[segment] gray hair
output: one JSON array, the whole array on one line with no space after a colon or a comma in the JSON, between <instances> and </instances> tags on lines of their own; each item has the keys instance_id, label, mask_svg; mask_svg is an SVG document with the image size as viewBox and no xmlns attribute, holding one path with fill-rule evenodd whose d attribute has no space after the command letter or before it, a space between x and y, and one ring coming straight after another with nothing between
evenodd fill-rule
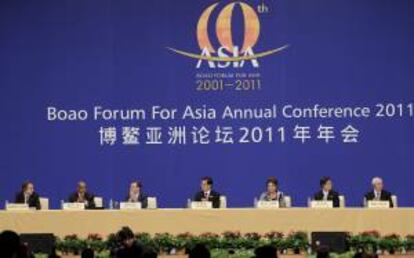
<instances>
[{"instance_id":1,"label":"gray hair","mask_svg":"<svg viewBox=\"0 0 414 258\"><path fill-rule=\"evenodd\" d=\"M381 182L382 183L383 182L382 178L378 177L374 177L372 180L372 185L374 185Z\"/></svg>"}]
</instances>

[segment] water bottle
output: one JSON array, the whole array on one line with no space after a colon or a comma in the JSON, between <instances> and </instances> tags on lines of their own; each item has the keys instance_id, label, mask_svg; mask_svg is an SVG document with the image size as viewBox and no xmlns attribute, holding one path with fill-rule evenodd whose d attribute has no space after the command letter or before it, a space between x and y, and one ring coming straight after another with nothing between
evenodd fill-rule
<instances>
[{"instance_id":1,"label":"water bottle","mask_svg":"<svg viewBox=\"0 0 414 258\"><path fill-rule=\"evenodd\" d=\"M187 208L191 208L191 199L188 198L187 201Z\"/></svg>"},{"instance_id":2,"label":"water bottle","mask_svg":"<svg viewBox=\"0 0 414 258\"><path fill-rule=\"evenodd\" d=\"M114 209L113 202L113 201L111 198L109 201L109 209L112 210Z\"/></svg>"},{"instance_id":3,"label":"water bottle","mask_svg":"<svg viewBox=\"0 0 414 258\"><path fill-rule=\"evenodd\" d=\"M60 208L63 209L64 207L64 200L61 200L60 203Z\"/></svg>"},{"instance_id":4,"label":"water bottle","mask_svg":"<svg viewBox=\"0 0 414 258\"><path fill-rule=\"evenodd\" d=\"M254 201L254 208L257 208L258 206L258 200L255 196Z\"/></svg>"}]
</instances>

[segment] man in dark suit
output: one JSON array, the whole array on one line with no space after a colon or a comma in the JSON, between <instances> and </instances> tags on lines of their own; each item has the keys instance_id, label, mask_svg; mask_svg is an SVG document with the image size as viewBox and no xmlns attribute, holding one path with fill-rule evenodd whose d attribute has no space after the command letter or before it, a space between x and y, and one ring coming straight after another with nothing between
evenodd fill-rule
<instances>
[{"instance_id":1,"label":"man in dark suit","mask_svg":"<svg viewBox=\"0 0 414 258\"><path fill-rule=\"evenodd\" d=\"M22 185L21 191L20 192L16 194L16 197L15 202L17 203L21 203L28 204L29 207L32 208L39 210L41 209L41 203L40 205L39 195L34 191L34 187L33 183L29 181L25 181Z\"/></svg>"},{"instance_id":2,"label":"man in dark suit","mask_svg":"<svg viewBox=\"0 0 414 258\"><path fill-rule=\"evenodd\" d=\"M382 178L376 177L372 179L372 182L373 190L367 193L365 196L366 201L376 200L379 201L389 201L390 205L390 207L394 207L394 205L392 199L392 195L390 192L383 190L384 186Z\"/></svg>"},{"instance_id":3,"label":"man in dark suit","mask_svg":"<svg viewBox=\"0 0 414 258\"><path fill-rule=\"evenodd\" d=\"M87 192L87 187L85 182L84 181L80 181L77 186L77 191L70 195L68 199L69 202L74 203L78 202L79 203L85 203L85 208L88 209L93 209L95 208L94 197L93 195Z\"/></svg>"},{"instance_id":4,"label":"man in dark suit","mask_svg":"<svg viewBox=\"0 0 414 258\"><path fill-rule=\"evenodd\" d=\"M134 235L131 229L127 227L123 227L117 234L117 237L120 245L118 249L111 251L114 253L116 258L138 258L142 257L144 249L143 248L135 239Z\"/></svg>"},{"instance_id":5,"label":"man in dark suit","mask_svg":"<svg viewBox=\"0 0 414 258\"><path fill-rule=\"evenodd\" d=\"M314 194L314 200L322 201L332 201L333 203L333 207L335 207L336 208L340 206L339 195L338 193L332 190L333 186L332 181L329 177L322 177L320 180L320 184L321 190Z\"/></svg>"},{"instance_id":6,"label":"man in dark suit","mask_svg":"<svg viewBox=\"0 0 414 258\"><path fill-rule=\"evenodd\" d=\"M134 181L130 184L130 188L129 193L126 199L127 202L140 202L142 208L147 208L148 204L147 200L147 196L142 192L142 183L139 181Z\"/></svg>"},{"instance_id":7,"label":"man in dark suit","mask_svg":"<svg viewBox=\"0 0 414 258\"><path fill-rule=\"evenodd\" d=\"M203 177L201 183L201 191L196 193L193 200L198 202L203 201L208 201L212 202L212 207L215 208L220 208L220 195L219 193L212 190L213 185L213 181L211 177Z\"/></svg>"}]
</instances>

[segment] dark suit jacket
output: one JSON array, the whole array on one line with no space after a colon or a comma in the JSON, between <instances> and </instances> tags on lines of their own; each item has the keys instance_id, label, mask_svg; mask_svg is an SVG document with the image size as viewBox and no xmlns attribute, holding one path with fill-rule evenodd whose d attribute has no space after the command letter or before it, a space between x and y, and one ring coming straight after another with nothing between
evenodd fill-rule
<instances>
[{"instance_id":1,"label":"dark suit jacket","mask_svg":"<svg viewBox=\"0 0 414 258\"><path fill-rule=\"evenodd\" d=\"M38 194L34 192L29 198L27 203L31 208L35 208L38 210L42 209L41 208L39 197L39 195ZM25 199L24 194L23 192L20 192L16 194L16 197L15 202L18 203L25 203Z\"/></svg>"},{"instance_id":2,"label":"dark suit jacket","mask_svg":"<svg viewBox=\"0 0 414 258\"><path fill-rule=\"evenodd\" d=\"M116 258L133 258L138 257L136 258L142 257L143 251L143 247L137 243L134 243L131 247L127 247L123 246L116 251Z\"/></svg>"},{"instance_id":3,"label":"dark suit jacket","mask_svg":"<svg viewBox=\"0 0 414 258\"><path fill-rule=\"evenodd\" d=\"M138 198L138 200L141 204L142 208L147 208L148 206L147 195L146 195L142 193L141 192ZM129 200L129 194L125 199L126 202L130 201Z\"/></svg>"},{"instance_id":4,"label":"dark suit jacket","mask_svg":"<svg viewBox=\"0 0 414 258\"><path fill-rule=\"evenodd\" d=\"M328 198L326 198L330 201L333 201L333 207L337 208L338 207L340 206L339 195L337 192L331 190L328 194ZM314 200L323 200L324 195L322 190L321 190L314 194Z\"/></svg>"},{"instance_id":5,"label":"dark suit jacket","mask_svg":"<svg viewBox=\"0 0 414 258\"><path fill-rule=\"evenodd\" d=\"M212 207L215 208L220 208L220 195L219 193L212 190L211 190L208 201L212 202ZM202 191L196 193L193 200L199 202L200 200L201 202L204 197L204 192Z\"/></svg>"},{"instance_id":6,"label":"dark suit jacket","mask_svg":"<svg viewBox=\"0 0 414 258\"><path fill-rule=\"evenodd\" d=\"M390 207L394 207L394 205L392 201L392 194L389 192L384 190L381 192L380 199L382 201L389 201L390 205ZM366 200L368 201L373 200L375 199L375 195L374 191L369 191L365 196Z\"/></svg>"},{"instance_id":7,"label":"dark suit jacket","mask_svg":"<svg viewBox=\"0 0 414 258\"><path fill-rule=\"evenodd\" d=\"M88 209L95 209L94 197L93 195L89 193L85 193L85 201L86 199L85 208ZM78 198L78 194L79 193L75 192L71 194L68 199L69 202L73 203L77 202Z\"/></svg>"}]
</instances>

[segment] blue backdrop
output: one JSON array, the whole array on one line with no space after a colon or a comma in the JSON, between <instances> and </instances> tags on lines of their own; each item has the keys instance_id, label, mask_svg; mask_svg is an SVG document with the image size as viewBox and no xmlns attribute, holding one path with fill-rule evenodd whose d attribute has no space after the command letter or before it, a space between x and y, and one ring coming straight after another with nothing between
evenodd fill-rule
<instances>
[{"instance_id":1,"label":"blue backdrop","mask_svg":"<svg viewBox=\"0 0 414 258\"><path fill-rule=\"evenodd\" d=\"M293 105L304 107L319 104L327 106L374 106L378 103L409 104L413 102L414 60L414 2L410 0L283 0L243 1L255 10L260 21L260 36L254 51L261 52L288 44L288 48L276 54L259 59L260 67L255 69L248 61L245 68L210 69L205 61L201 69L196 68L197 61L170 51L169 47L200 54L196 33L197 23L203 11L216 1L204 0L126 0L122 1L94 0L31 1L3 0L0 5L0 202L12 198L23 180L32 179L40 195L50 197L54 208L75 189L77 180L86 180L91 192L106 198L122 199L125 195L130 181L137 178L143 181L145 192L158 197L160 207L183 207L188 197L198 190L200 176L209 175L215 179L215 188L227 196L230 207L252 206L254 197L264 190L266 177L273 175L279 179L281 190L293 197L293 205L304 206L307 198L318 189L319 178L324 175L332 176L337 191L347 195L347 205L360 205L362 196L370 187L370 179L374 176L384 177L387 189L399 196L400 206L414 206L413 169L414 123L411 115L396 116L388 118L310 119L288 119L281 117L265 120L182 120L106 121L89 119L85 121L47 121L47 107L91 110L96 104L108 108L144 108L149 110L153 105L182 109L187 105L205 105L220 110L225 106L252 107ZM100 146L99 127L139 126L144 138L146 126L203 126L285 127L290 131L297 125L311 126L314 133L320 124L332 125L339 130L350 124L360 131L358 143L345 144L337 140L327 144L315 135L305 145L290 137L285 143L225 144L148 145L126 146L120 144ZM206 74L216 71L231 73L260 73L261 90L196 91L196 76L200 72ZM242 42L244 23L239 5L232 16L234 42ZM221 1L210 17L208 32L214 45L218 45L214 20L230 1Z\"/></svg>"}]
</instances>

